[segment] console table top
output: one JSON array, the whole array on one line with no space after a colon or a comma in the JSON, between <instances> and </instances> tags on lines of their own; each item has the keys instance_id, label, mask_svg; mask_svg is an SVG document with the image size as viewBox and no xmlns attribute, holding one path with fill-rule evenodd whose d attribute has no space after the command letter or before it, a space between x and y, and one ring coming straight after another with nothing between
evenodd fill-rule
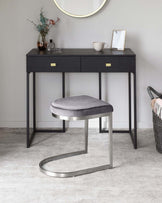
<instances>
[{"instance_id":1,"label":"console table top","mask_svg":"<svg viewBox=\"0 0 162 203\"><path fill-rule=\"evenodd\" d=\"M104 49L103 51L99 52L98 52L93 49L79 49L73 48L69 49L60 49L60 51L53 52L49 51L39 51L39 50L35 48L36 49L32 49L27 55L28 56L135 56L135 54L131 49L127 48L123 51L116 50L110 49Z\"/></svg>"}]
</instances>

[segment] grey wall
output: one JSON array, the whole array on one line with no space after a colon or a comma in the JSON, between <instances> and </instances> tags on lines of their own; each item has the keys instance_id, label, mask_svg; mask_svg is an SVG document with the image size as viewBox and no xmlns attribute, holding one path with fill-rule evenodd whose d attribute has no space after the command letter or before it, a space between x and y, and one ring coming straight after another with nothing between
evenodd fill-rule
<instances>
[{"instance_id":1,"label":"grey wall","mask_svg":"<svg viewBox=\"0 0 162 203\"><path fill-rule=\"evenodd\" d=\"M83 19L78 19L67 16L57 9L52 0L1 0L0 3L0 92L0 127L24 127L26 118L26 77L25 73L26 69L26 60L25 55L31 48L36 47L36 43L38 34L26 19L36 20L39 16L40 8L43 7L45 12L49 18L53 18L60 17L60 21L54 29L50 33L48 37L54 39L57 47L68 48L91 48L93 41L106 41L110 47L112 30L115 29L127 29L126 47L130 47L137 55L137 89L138 125L141 128L152 127L150 101L146 91L147 85L151 85L162 92L162 70L161 65L162 45L162 27L161 23L162 15L162 0L153 1L143 0L112 0L97 14L91 17ZM123 127L127 127L128 115L127 104L128 106L127 95L127 74L103 74L103 99L109 101L113 104L115 109L114 116L114 125L119 128ZM48 109L51 100L61 96L61 76L58 72L57 74L39 74L37 77L37 84L40 88L37 92L37 106L38 126L44 127L49 126L53 126L55 122L59 122L51 117ZM88 94L92 96L98 97L98 92L97 74L77 74L67 74L66 79L66 95ZM91 122L91 127L97 127L98 123L96 119ZM70 124L73 126L81 126L81 122Z\"/></svg>"}]
</instances>

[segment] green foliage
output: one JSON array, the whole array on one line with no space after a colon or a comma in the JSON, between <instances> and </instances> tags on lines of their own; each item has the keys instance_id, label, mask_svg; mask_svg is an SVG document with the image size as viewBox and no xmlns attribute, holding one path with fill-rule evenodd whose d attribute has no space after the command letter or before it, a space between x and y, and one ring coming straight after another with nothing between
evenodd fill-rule
<instances>
[{"instance_id":1,"label":"green foliage","mask_svg":"<svg viewBox=\"0 0 162 203\"><path fill-rule=\"evenodd\" d=\"M53 25L54 26L59 20L59 19L58 17L56 21L52 20L54 19L49 19L44 16L43 9L41 9L40 14L40 20L39 24L34 23L33 21L29 20L36 28L36 29L42 36L46 36Z\"/></svg>"},{"instance_id":2,"label":"green foliage","mask_svg":"<svg viewBox=\"0 0 162 203\"><path fill-rule=\"evenodd\" d=\"M41 21L42 25L46 25L48 21L48 19L43 15L43 11L41 9L40 18L40 23Z\"/></svg>"}]
</instances>

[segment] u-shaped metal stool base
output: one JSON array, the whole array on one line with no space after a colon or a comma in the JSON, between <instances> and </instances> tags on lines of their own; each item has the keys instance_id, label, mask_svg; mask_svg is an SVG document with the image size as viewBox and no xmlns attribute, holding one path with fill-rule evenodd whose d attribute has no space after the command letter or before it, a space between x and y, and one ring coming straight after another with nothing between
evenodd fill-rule
<instances>
[{"instance_id":1,"label":"u-shaped metal stool base","mask_svg":"<svg viewBox=\"0 0 162 203\"><path fill-rule=\"evenodd\" d=\"M92 173L99 171L113 168L113 149L112 130L112 113L113 112L89 116L81 117L72 117L60 116L55 114L51 114L55 117L64 120L84 120L85 124L85 129L84 127L85 133L85 149L80 151L73 152L59 155L50 157L43 160L39 163L40 171L49 176L60 178L62 178L73 177L87 174ZM88 168L81 170L66 172L55 172L48 170L44 168L44 165L50 162L74 156L88 153L88 121L89 119L102 117L104 116L108 116L109 120L108 119L109 129L108 143L109 159L109 164L98 166L99 167Z\"/></svg>"}]
</instances>

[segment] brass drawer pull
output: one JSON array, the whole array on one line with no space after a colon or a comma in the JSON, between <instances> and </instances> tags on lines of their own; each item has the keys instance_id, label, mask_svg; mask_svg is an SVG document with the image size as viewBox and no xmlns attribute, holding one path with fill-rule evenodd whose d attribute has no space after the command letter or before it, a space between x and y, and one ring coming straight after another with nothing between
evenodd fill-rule
<instances>
[{"instance_id":1,"label":"brass drawer pull","mask_svg":"<svg viewBox=\"0 0 162 203\"><path fill-rule=\"evenodd\" d=\"M56 67L56 63L51 63L50 66L52 67Z\"/></svg>"},{"instance_id":2,"label":"brass drawer pull","mask_svg":"<svg viewBox=\"0 0 162 203\"><path fill-rule=\"evenodd\" d=\"M106 65L105 63L106 67L111 67L111 63L106 63Z\"/></svg>"}]
</instances>

